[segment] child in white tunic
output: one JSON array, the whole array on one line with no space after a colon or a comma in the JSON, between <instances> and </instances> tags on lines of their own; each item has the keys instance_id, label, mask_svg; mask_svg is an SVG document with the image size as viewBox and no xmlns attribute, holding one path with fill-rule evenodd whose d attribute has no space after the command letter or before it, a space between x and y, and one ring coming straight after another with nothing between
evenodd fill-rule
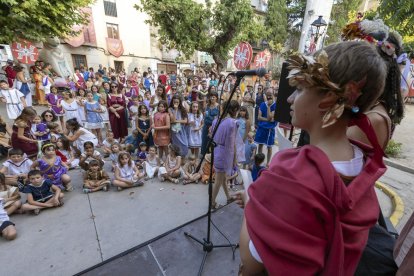
<instances>
[{"instance_id":1,"label":"child in white tunic","mask_svg":"<svg viewBox=\"0 0 414 276\"><path fill-rule=\"evenodd\" d=\"M18 90L14 88L9 88L8 82L4 80L0 80L0 98L3 103L6 103L6 106L8 117L13 120L17 118L21 113L24 107L26 107L26 103L25 98L23 93Z\"/></svg>"},{"instance_id":2,"label":"child in white tunic","mask_svg":"<svg viewBox=\"0 0 414 276\"><path fill-rule=\"evenodd\" d=\"M146 179L148 179L152 178L156 175L160 166L160 160L157 154L156 153L156 149L154 146L150 146L148 151L147 160L143 162L146 175Z\"/></svg>"}]
</instances>

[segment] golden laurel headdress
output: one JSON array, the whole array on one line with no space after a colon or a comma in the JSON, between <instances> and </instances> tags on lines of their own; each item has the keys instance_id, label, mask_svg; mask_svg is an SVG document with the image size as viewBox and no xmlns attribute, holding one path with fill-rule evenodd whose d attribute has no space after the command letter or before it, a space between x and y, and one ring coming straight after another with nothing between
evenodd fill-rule
<instances>
[{"instance_id":1,"label":"golden laurel headdress","mask_svg":"<svg viewBox=\"0 0 414 276\"><path fill-rule=\"evenodd\" d=\"M343 90L336 84L330 80L329 73L328 65L329 61L327 53L323 50L322 50L313 56L297 55L293 55L288 58L287 62L289 63L288 67L289 71L290 69L288 77L290 86L297 86L300 82L304 82L311 86L324 91L331 91L338 95L342 93Z\"/></svg>"},{"instance_id":2,"label":"golden laurel headdress","mask_svg":"<svg viewBox=\"0 0 414 276\"><path fill-rule=\"evenodd\" d=\"M328 92L333 92L338 98L337 102L326 112L322 120L322 126L323 128L334 124L342 115L346 107L352 110L353 113L359 113L359 108L353 105L361 94L360 89L364 86L366 81L365 78L359 82L350 82L349 85L355 88L348 92L347 98L344 97L345 88L341 87L330 79L328 66L329 62L328 54L323 49L313 56L295 55L290 56L287 61L289 63L288 68L290 70L288 77L290 86L296 86L300 83L306 83L309 87L313 87L321 91Z\"/></svg>"}]
</instances>

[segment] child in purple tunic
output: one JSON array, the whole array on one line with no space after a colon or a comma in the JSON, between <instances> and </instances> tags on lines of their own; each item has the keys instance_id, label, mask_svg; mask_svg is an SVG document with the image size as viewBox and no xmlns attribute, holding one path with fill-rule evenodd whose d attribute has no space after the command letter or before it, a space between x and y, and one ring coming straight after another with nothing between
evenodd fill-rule
<instances>
[{"instance_id":1,"label":"child in purple tunic","mask_svg":"<svg viewBox=\"0 0 414 276\"><path fill-rule=\"evenodd\" d=\"M70 191L74 190L70 183L71 179L69 175L67 175L68 168L66 164L63 162L59 156L56 156L56 146L53 144L44 144L42 148L43 157L37 160L33 163L31 167L32 169L39 168L42 174L45 179L49 179L51 182L62 190Z\"/></svg>"},{"instance_id":2,"label":"child in purple tunic","mask_svg":"<svg viewBox=\"0 0 414 276\"><path fill-rule=\"evenodd\" d=\"M46 123L41 121L43 120L41 118L39 115L35 115L37 116L33 119L32 130L31 128L32 133L36 138L39 141L45 141L50 140L50 132L48 128Z\"/></svg>"},{"instance_id":3,"label":"child in purple tunic","mask_svg":"<svg viewBox=\"0 0 414 276\"><path fill-rule=\"evenodd\" d=\"M231 175L233 167L236 163L236 153L235 149L236 145L236 138L238 134L237 120L235 120L237 113L240 108L240 104L236 100L232 100L229 105L228 114L221 122L214 137L214 141L217 145L214 150L214 168L216 175L213 190L212 205L214 210L220 206L216 202L216 198L220 188L222 186L227 199L228 204L231 200L226 181L226 175ZM217 117L213 122L211 130L213 130L217 122Z\"/></svg>"}]
</instances>

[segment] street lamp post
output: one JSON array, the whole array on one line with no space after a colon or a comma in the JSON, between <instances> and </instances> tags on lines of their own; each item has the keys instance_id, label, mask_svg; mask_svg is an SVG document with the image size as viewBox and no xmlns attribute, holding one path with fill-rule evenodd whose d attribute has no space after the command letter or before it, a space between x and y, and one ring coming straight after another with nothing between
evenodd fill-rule
<instances>
[{"instance_id":1,"label":"street lamp post","mask_svg":"<svg viewBox=\"0 0 414 276\"><path fill-rule=\"evenodd\" d=\"M314 32L315 38L314 37L315 43L316 45L318 41L318 39L322 34L326 28L327 24L325 20L324 21L323 16L318 16L318 19L315 20L311 25L311 26L316 28L316 31ZM321 29L322 28L324 29Z\"/></svg>"}]
</instances>

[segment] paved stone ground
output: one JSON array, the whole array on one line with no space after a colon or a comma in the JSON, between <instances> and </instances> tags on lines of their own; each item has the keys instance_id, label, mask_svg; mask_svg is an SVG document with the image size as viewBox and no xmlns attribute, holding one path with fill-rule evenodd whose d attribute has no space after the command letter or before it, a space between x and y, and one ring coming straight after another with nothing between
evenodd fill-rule
<instances>
[{"instance_id":1,"label":"paved stone ground","mask_svg":"<svg viewBox=\"0 0 414 276\"><path fill-rule=\"evenodd\" d=\"M113 189L107 192L102 192L86 195L81 192L81 179L80 170L74 170L70 172L76 190L66 194L65 205L60 208L42 211L39 216L29 215L18 215L11 217L18 229L18 239L9 243L0 238L0 250L8 254L2 254L1 263L1 275L25 275L29 273L41 275L72 275L159 235L200 216L207 211L207 185L189 185L185 186L159 182L155 180L147 182L143 187L126 190L118 192ZM397 170L389 169L386 174L381 180L395 189L403 198L406 204L406 213L401 223L409 216L413 209L414 203L414 193L412 186L412 175L403 173ZM389 199L380 191L379 198L385 213L390 215L391 207ZM409 134L400 133L397 127L396 140ZM6 118L4 104L0 108L0 115ZM225 200L224 194L219 194L219 202L224 204ZM414 114L410 115L411 125L414 119ZM405 158L412 160L412 156Z\"/></svg>"},{"instance_id":2,"label":"paved stone ground","mask_svg":"<svg viewBox=\"0 0 414 276\"><path fill-rule=\"evenodd\" d=\"M397 162L403 165L414 169L414 142L413 138L414 132L414 104L406 104L405 109L405 116L401 122L401 124L396 127L393 137L395 141L402 143L402 150L400 156L397 158L390 158L390 160Z\"/></svg>"}]
</instances>

